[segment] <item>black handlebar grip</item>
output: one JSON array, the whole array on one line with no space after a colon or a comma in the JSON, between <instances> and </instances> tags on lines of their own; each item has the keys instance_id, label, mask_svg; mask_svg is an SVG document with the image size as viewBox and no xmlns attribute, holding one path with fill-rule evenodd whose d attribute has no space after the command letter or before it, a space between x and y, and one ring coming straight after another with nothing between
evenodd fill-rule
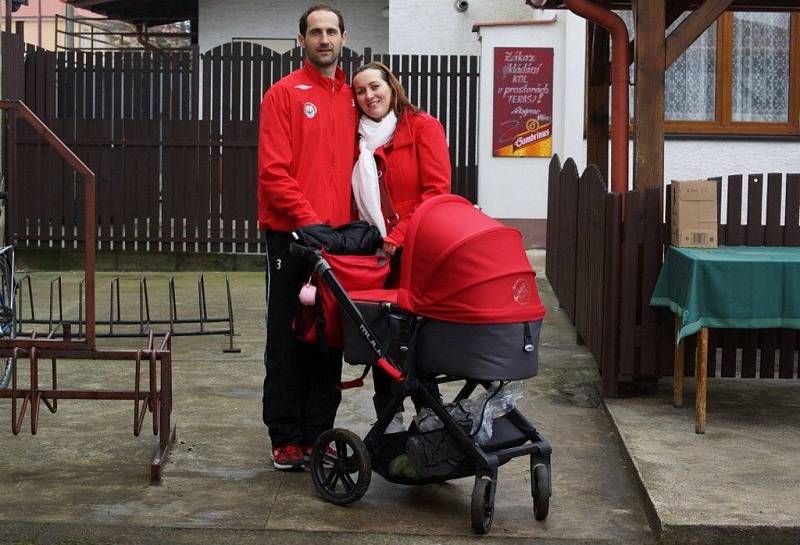
<instances>
[{"instance_id":1,"label":"black handlebar grip","mask_svg":"<svg viewBox=\"0 0 800 545\"><path fill-rule=\"evenodd\" d=\"M289 251L291 255L300 259L312 266L314 266L318 260L322 257L321 251L316 249L310 248L296 242L290 242Z\"/></svg>"}]
</instances>

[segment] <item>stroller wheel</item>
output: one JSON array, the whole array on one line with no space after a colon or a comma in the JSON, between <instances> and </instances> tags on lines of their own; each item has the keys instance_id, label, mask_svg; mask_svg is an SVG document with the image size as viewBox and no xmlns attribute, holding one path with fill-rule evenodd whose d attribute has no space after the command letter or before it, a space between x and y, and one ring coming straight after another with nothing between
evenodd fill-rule
<instances>
[{"instance_id":1,"label":"stroller wheel","mask_svg":"<svg viewBox=\"0 0 800 545\"><path fill-rule=\"evenodd\" d=\"M533 480L534 489L533 492L533 507L535 519L540 521L546 519L548 515L551 492L551 476L549 468L543 464L539 464L534 467Z\"/></svg>"},{"instance_id":2,"label":"stroller wheel","mask_svg":"<svg viewBox=\"0 0 800 545\"><path fill-rule=\"evenodd\" d=\"M325 432L319 436L314 445L311 461L312 480L318 492L326 501L339 505L348 505L360 499L368 489L371 478L371 465L369 455L363 441L355 434L348 430L337 428Z\"/></svg>"},{"instance_id":3,"label":"stroller wheel","mask_svg":"<svg viewBox=\"0 0 800 545\"><path fill-rule=\"evenodd\" d=\"M493 522L494 506L494 481L489 477L477 477L475 483L472 494L471 503L471 522L473 530L478 534L482 535L487 533L491 527Z\"/></svg>"}]
</instances>

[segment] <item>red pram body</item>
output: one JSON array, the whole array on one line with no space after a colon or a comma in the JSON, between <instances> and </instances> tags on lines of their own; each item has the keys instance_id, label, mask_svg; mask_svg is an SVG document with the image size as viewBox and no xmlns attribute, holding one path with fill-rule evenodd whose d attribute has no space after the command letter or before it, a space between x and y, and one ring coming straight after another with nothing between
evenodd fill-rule
<instances>
[{"instance_id":1,"label":"red pram body","mask_svg":"<svg viewBox=\"0 0 800 545\"><path fill-rule=\"evenodd\" d=\"M384 303L390 303L407 312L425 318L415 341L415 365L418 370L484 380L511 380L532 377L538 373L538 337L545 310L539 297L534 271L527 258L519 232L492 219L463 198L455 195L442 195L426 201L415 213L411 221L401 261L400 284L398 290L372 290L350 291L349 295L378 336L392 329ZM353 322L345 319L345 360L351 363L368 363L369 351Z\"/></svg>"}]
</instances>

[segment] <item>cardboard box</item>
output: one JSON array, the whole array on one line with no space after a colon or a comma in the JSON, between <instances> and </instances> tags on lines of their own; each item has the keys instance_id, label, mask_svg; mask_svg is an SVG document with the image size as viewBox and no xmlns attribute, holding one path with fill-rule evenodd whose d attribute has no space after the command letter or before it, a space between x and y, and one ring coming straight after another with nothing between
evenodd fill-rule
<instances>
[{"instance_id":1,"label":"cardboard box","mask_svg":"<svg viewBox=\"0 0 800 545\"><path fill-rule=\"evenodd\" d=\"M673 180L671 186L671 245L682 247L714 248L718 246L717 186L715 182L703 180L679 181Z\"/></svg>"}]
</instances>

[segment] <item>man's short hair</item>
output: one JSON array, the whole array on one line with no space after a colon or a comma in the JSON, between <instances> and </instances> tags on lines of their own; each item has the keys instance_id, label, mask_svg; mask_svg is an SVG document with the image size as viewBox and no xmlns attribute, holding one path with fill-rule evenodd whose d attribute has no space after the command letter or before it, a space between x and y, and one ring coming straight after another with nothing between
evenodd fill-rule
<instances>
[{"instance_id":1,"label":"man's short hair","mask_svg":"<svg viewBox=\"0 0 800 545\"><path fill-rule=\"evenodd\" d=\"M310 14L316 11L328 11L334 13L338 19L339 29L340 33L344 33L345 29L343 17L339 10L327 4L317 4L319 5L314 5L308 8L299 19L299 32L304 38L307 30L307 19Z\"/></svg>"}]
</instances>

